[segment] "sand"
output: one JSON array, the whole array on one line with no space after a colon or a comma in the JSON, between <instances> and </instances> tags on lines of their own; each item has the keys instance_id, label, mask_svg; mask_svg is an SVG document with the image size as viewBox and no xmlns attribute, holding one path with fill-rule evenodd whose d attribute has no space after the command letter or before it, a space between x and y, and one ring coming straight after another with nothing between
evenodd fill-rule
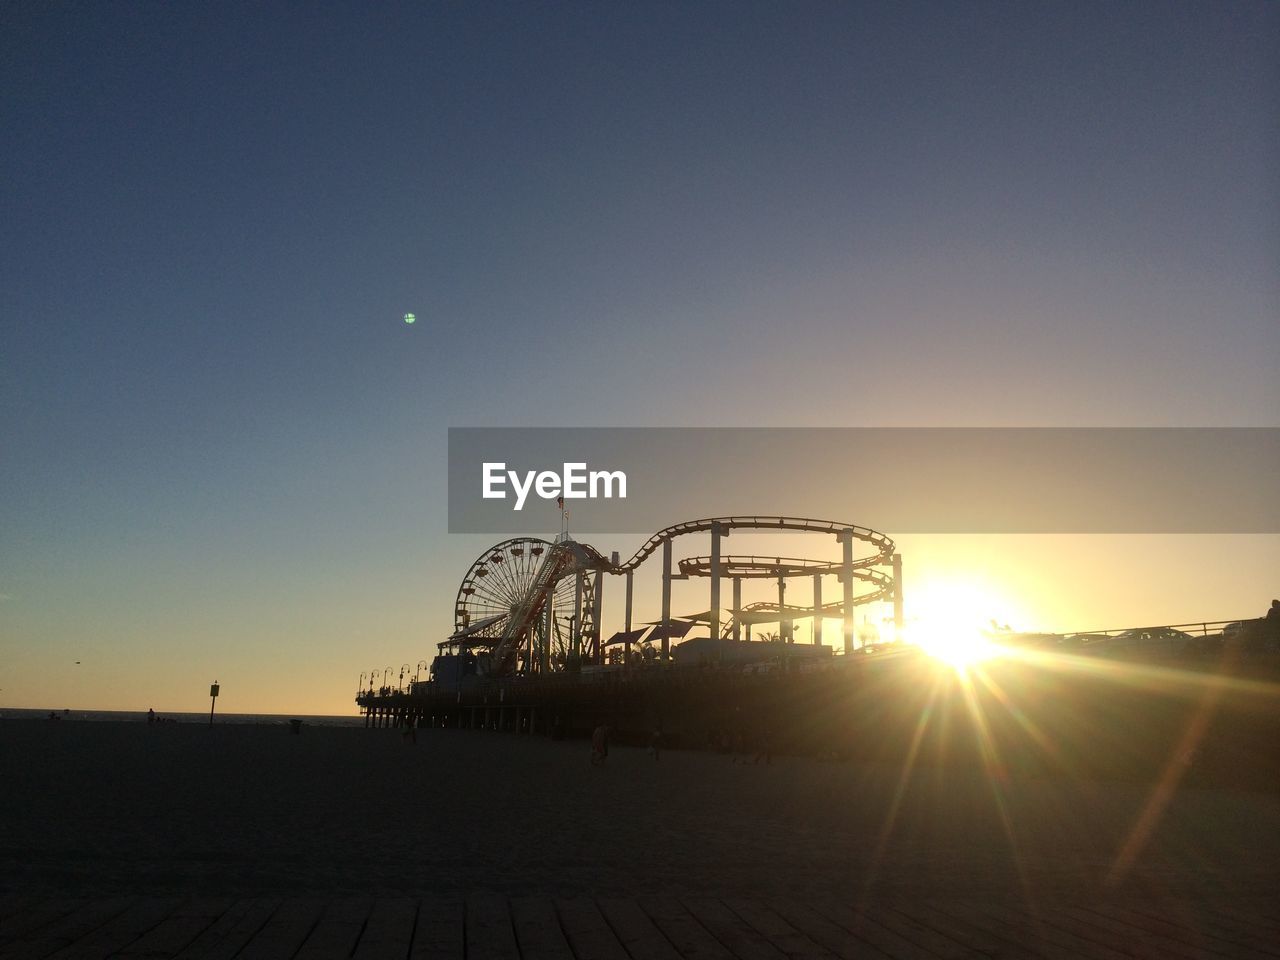
<instances>
[{"instance_id":1,"label":"sand","mask_svg":"<svg viewBox=\"0 0 1280 960\"><path fill-rule=\"evenodd\" d=\"M602 768L589 765L589 745L481 731L421 730L414 746L393 730L310 728L293 737L287 727L0 721L0 888L34 896L172 895L413 894L483 890L509 894L812 897L972 897L1032 890L1041 897L1080 898L1151 892L1182 897L1256 896L1280 887L1280 795L1189 786L1175 792L1120 876L1107 879L1153 791L1142 784L1030 779L997 784L981 774L920 770L905 778L891 767L777 757L772 765L734 764L727 757L694 751L666 752L657 764L642 749L614 747Z\"/></svg>"}]
</instances>

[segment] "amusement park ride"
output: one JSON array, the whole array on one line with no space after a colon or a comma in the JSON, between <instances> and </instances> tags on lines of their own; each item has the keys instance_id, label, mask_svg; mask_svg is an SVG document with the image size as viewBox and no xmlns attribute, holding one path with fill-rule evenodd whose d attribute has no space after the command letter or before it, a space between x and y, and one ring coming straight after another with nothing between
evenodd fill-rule
<instances>
[{"instance_id":1,"label":"amusement park ride","mask_svg":"<svg viewBox=\"0 0 1280 960\"><path fill-rule=\"evenodd\" d=\"M626 663L637 653L647 660L665 663L671 659L671 639L683 636L695 622L707 623L712 637L731 642L749 638L753 624L778 623L780 640L792 640L794 621L813 617L815 644L821 639L823 618L842 620L845 654L854 648L854 607L878 601L893 601L895 625L902 624L901 558L890 538L875 530L842 522L778 516L734 516L689 521L666 527L649 538L629 560L621 563L616 552L607 558L593 546L570 538L562 517L561 532L552 542L526 536L505 540L485 551L465 573L456 597L454 631L443 643L431 671L435 680L458 679L465 673L494 677L570 672L605 662L606 647L622 647ZM842 549L842 560L832 561L783 557L723 555L721 541L735 530L796 532L834 537ZM659 551L662 565L661 619L651 626L632 629L633 573ZM691 618L671 617L671 581L693 577L709 580L709 609ZM600 625L605 575L625 578L624 628L602 643ZM710 534L710 555L685 558L673 569L673 541L693 534ZM742 580L775 579L779 599L742 605ZM812 582L813 606L788 605L785 600L787 581L801 578ZM839 599L823 603L823 579L834 576L840 589ZM720 594L724 579L731 583L732 599L725 618Z\"/></svg>"},{"instance_id":2,"label":"amusement park ride","mask_svg":"<svg viewBox=\"0 0 1280 960\"><path fill-rule=\"evenodd\" d=\"M1079 658L1163 659L1191 678L1221 665L1228 635L1248 627L1243 621L1179 625L1200 635L1169 627L1049 634L1019 634L992 625L999 644L970 643L959 628L955 637L903 630L902 565L893 540L875 530L843 522L779 516L729 516L681 522L656 532L625 562L569 535L564 523L553 541L526 536L504 540L484 552L468 569L457 592L453 632L438 647L429 679L404 685L405 664L400 685L360 686L356 701L369 727L416 725L566 736L591 733L602 725L637 744L658 736L667 744L723 744L728 731L769 730L781 749L873 758L915 751L930 702L918 698L967 677L967 664L987 656L992 646L1029 657L990 655L1003 670L1056 669L1064 664L1078 696L1104 707L1115 700L1111 671L1079 668ZM723 553L724 537L742 530L793 532L838 545L838 560ZM657 559L661 574L661 618L633 626L633 578L643 563ZM893 602L896 642L855 644L854 608L879 601ZM708 581L709 605L702 613L672 617L672 582L692 578ZM624 578L623 628L602 641L602 593L609 576ZM1036 698L1043 685L1031 684L1024 690L1031 699L1015 709L999 695L1001 711L1020 718L1042 710L1051 721L1056 699ZM743 581L775 581L777 598L743 604ZM674 542L690 535L710 544L709 552L674 561ZM960 729L968 694L945 701L960 712L938 721L937 730ZM824 619L842 623L842 652L822 644ZM813 618L812 644L794 644L794 621ZM801 592L810 604L788 602L787 586L798 579L812 585ZM777 624L769 643L750 642L753 626ZM861 737L868 717L875 717L877 737ZM705 625L708 636L690 636L695 625ZM834 596L823 589L827 578L835 579ZM1025 734L1021 718L1009 736ZM721 604L726 579L732 600Z\"/></svg>"}]
</instances>

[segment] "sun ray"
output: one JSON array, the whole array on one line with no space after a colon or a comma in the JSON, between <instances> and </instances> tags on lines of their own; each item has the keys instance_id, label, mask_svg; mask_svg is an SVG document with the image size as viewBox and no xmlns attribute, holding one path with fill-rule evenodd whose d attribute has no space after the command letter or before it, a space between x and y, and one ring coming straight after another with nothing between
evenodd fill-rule
<instances>
[{"instance_id":1,"label":"sun ray","mask_svg":"<svg viewBox=\"0 0 1280 960\"><path fill-rule=\"evenodd\" d=\"M935 675L925 703L920 712L891 801L868 864L861 894L858 899L858 904L864 903L872 890L878 870L886 851L913 773L922 742L932 718L934 705L942 685L942 677Z\"/></svg>"},{"instance_id":2,"label":"sun ray","mask_svg":"<svg viewBox=\"0 0 1280 960\"><path fill-rule=\"evenodd\" d=\"M1008 784L1008 774L1001 759L999 751L991 732L988 720L977 695L968 669L957 670L957 679L969 714L983 767L984 778L990 787L998 815L1009 845L1009 851L1023 894L1024 901L1034 908L1033 888L1022 866L1021 850L1005 791Z\"/></svg>"}]
</instances>

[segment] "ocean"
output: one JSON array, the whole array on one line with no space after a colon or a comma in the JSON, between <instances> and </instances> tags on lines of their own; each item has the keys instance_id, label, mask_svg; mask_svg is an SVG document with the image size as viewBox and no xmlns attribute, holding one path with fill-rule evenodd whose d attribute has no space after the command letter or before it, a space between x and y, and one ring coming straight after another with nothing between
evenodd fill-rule
<instances>
[{"instance_id":1,"label":"ocean","mask_svg":"<svg viewBox=\"0 0 1280 960\"><path fill-rule=\"evenodd\" d=\"M146 722L148 714L144 711L59 710L38 709L0 708L0 720L29 720L48 719L51 714L61 720L99 722ZM215 713L214 724L284 725L296 719L313 726L363 726L364 718L358 715L348 716L318 716L299 714L257 714ZM157 719L166 722L174 722L186 724L209 724L209 713L157 713Z\"/></svg>"}]
</instances>

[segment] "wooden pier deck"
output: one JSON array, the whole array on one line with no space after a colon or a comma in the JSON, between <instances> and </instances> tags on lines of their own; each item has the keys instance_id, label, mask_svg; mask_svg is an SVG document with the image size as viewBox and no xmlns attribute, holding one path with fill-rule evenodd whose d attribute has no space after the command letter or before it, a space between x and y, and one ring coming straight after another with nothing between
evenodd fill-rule
<instances>
[{"instance_id":1,"label":"wooden pier deck","mask_svg":"<svg viewBox=\"0 0 1280 960\"><path fill-rule=\"evenodd\" d=\"M928 900L867 904L858 909L842 904L771 900L679 898L593 899L474 894L432 898L255 898L163 899L149 898L41 899L10 897L0 900L0 960L89 958L223 960L339 960L810 960L994 958L1183 958L1274 960L1280 957L1280 904L1274 896L1220 902L1136 900L1040 903L1033 907L1012 901Z\"/></svg>"}]
</instances>

